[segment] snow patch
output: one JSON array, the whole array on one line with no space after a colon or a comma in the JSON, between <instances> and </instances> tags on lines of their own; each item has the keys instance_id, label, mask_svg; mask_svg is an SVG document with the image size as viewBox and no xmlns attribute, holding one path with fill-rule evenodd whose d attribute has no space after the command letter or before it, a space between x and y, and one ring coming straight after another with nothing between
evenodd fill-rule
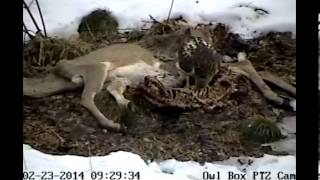
<instances>
[{"instance_id":1,"label":"snow patch","mask_svg":"<svg viewBox=\"0 0 320 180\"><path fill-rule=\"evenodd\" d=\"M252 179L253 171L270 171L271 173L270 178L275 179L279 172L294 174L296 165L295 160L295 156L276 156L266 155L261 158L250 158L251 164L244 165L239 163L239 159L244 157L236 158L236 156L225 161L200 164L192 161L182 162L172 159L160 162L146 162L138 155L128 152L121 151L110 153L109 155L103 156L86 157L70 155L52 155L43 153L32 148L29 145L23 144L23 156L24 160L23 165L24 172L33 171L36 173L41 173L41 171L49 171L59 175L60 171L84 173L85 179L89 179L91 171L100 171L104 172L117 171L126 172L131 171L136 172L140 172L140 180L148 180L152 179L157 180L165 179L170 180L193 180L202 179L206 172L211 174L219 172L221 179L228 179L228 172L243 174L246 174L247 179ZM55 176L54 180L59 178Z\"/></svg>"},{"instance_id":2,"label":"snow patch","mask_svg":"<svg viewBox=\"0 0 320 180\"><path fill-rule=\"evenodd\" d=\"M290 100L290 106L292 107L293 111L296 111L296 100L292 100L291 102Z\"/></svg>"},{"instance_id":3,"label":"snow patch","mask_svg":"<svg viewBox=\"0 0 320 180\"><path fill-rule=\"evenodd\" d=\"M291 31L295 33L295 23L296 15L295 10L296 6L296 2L291 0L235 0L214 0L199 0L197 4L195 0L189 1L179 0L175 0L172 11L172 17L180 15L183 15L185 19L193 24L200 23L206 23L210 22L215 23L220 22L225 23L231 26L231 30L242 35L243 37L248 38L254 37L260 33L265 33L271 31ZM48 34L52 36L67 37L77 34L77 29L82 17L88 14L92 11L98 8L111 10L119 22L119 29L130 28L140 28L148 25L143 21L149 20L149 15L151 15L160 21L166 19L170 8L171 0L160 0L156 1L144 0L123 0L119 1L115 0L60 0L50 1L40 0L39 3L40 4L47 28ZM25 8L23 11L23 20L28 28L34 31L36 30ZM38 24L41 25L39 14L35 2L29 7L33 13ZM251 7L257 7L267 11L269 13L264 13L260 10L256 10ZM28 4L33 0L25 0Z\"/></svg>"}]
</instances>

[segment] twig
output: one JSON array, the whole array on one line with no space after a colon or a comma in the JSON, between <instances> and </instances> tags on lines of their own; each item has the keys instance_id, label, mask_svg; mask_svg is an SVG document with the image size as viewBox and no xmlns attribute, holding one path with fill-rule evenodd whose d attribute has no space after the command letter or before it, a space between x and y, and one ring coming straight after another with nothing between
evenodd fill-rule
<instances>
[{"instance_id":1,"label":"twig","mask_svg":"<svg viewBox=\"0 0 320 180\"><path fill-rule=\"evenodd\" d=\"M66 142L65 141L60 135L53 130L52 129L48 129L55 135L56 135L61 142L62 143Z\"/></svg>"},{"instance_id":2,"label":"twig","mask_svg":"<svg viewBox=\"0 0 320 180\"><path fill-rule=\"evenodd\" d=\"M33 37L29 32L29 31L26 26L24 22L23 23L24 32L28 35L31 40Z\"/></svg>"},{"instance_id":3,"label":"twig","mask_svg":"<svg viewBox=\"0 0 320 180\"><path fill-rule=\"evenodd\" d=\"M38 0L35 0L36 2L39 13L41 20L44 32L45 37L47 37L47 34L45 25L42 13L40 6L38 2Z\"/></svg>"},{"instance_id":4,"label":"twig","mask_svg":"<svg viewBox=\"0 0 320 180\"><path fill-rule=\"evenodd\" d=\"M64 53L65 53L67 48L63 45L63 48L61 52L60 51L59 59L63 59ZM51 61L50 60L50 62L51 62Z\"/></svg>"},{"instance_id":5,"label":"twig","mask_svg":"<svg viewBox=\"0 0 320 180\"><path fill-rule=\"evenodd\" d=\"M169 21L172 9L174 2L174 0L172 0L169 12L167 20L167 23L169 23Z\"/></svg>"},{"instance_id":6,"label":"twig","mask_svg":"<svg viewBox=\"0 0 320 180\"><path fill-rule=\"evenodd\" d=\"M26 32L33 32L31 33L35 34L37 33L31 30L26 29L26 30L23 31ZM33 37L31 38L34 38L34 35L29 34Z\"/></svg>"},{"instance_id":7,"label":"twig","mask_svg":"<svg viewBox=\"0 0 320 180\"><path fill-rule=\"evenodd\" d=\"M149 15L149 16L153 23L159 23L162 24L160 22L156 20L153 16Z\"/></svg>"},{"instance_id":8,"label":"twig","mask_svg":"<svg viewBox=\"0 0 320 180\"><path fill-rule=\"evenodd\" d=\"M43 55L43 51L44 47L43 42L43 38L40 37L40 44L39 57L39 61L38 59L39 63L38 64L39 66L44 65L44 61L42 64Z\"/></svg>"},{"instance_id":9,"label":"twig","mask_svg":"<svg viewBox=\"0 0 320 180\"><path fill-rule=\"evenodd\" d=\"M41 30L38 25L31 12L29 8L25 2L24 0L23 1L23 3L24 7L27 11L33 22L37 30L38 33L39 31L41 35Z\"/></svg>"}]
</instances>

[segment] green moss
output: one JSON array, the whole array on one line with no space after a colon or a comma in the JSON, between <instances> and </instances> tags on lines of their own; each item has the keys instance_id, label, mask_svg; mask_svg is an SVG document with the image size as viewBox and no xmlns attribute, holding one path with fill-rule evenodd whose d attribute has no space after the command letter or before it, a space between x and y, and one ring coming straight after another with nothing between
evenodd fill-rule
<instances>
[{"instance_id":1,"label":"green moss","mask_svg":"<svg viewBox=\"0 0 320 180\"><path fill-rule=\"evenodd\" d=\"M94 41L107 40L112 40L116 37L118 30L118 23L116 19L111 13L110 11L102 10L103 9L99 9L92 12L88 15L82 18L81 22L78 28L78 34L79 32L81 38L85 40L90 42Z\"/></svg>"},{"instance_id":2,"label":"green moss","mask_svg":"<svg viewBox=\"0 0 320 180\"><path fill-rule=\"evenodd\" d=\"M243 125L244 133L244 134L249 141L252 141L258 143L267 143L276 141L281 139L285 137L281 134L281 133L280 129L274 123L267 119L262 116L255 116Z\"/></svg>"}]
</instances>

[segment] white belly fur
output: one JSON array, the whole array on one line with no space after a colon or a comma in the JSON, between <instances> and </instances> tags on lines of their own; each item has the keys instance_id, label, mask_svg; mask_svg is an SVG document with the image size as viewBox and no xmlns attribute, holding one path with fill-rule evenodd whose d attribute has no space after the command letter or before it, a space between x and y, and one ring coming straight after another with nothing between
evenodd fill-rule
<instances>
[{"instance_id":1,"label":"white belly fur","mask_svg":"<svg viewBox=\"0 0 320 180\"><path fill-rule=\"evenodd\" d=\"M166 81L169 80L169 82L164 82L164 83L169 85L177 83L176 82L175 78L166 71L162 69L160 69L160 64L159 62L152 65L146 63L142 61L141 61L134 64L123 66L116 68L115 69L110 71L109 77L111 81L114 79L122 79L126 81L127 85L135 86L139 84L141 82L143 82L145 76L157 76L160 80L165 74L166 78ZM168 76L170 77L171 76L173 78L168 78Z\"/></svg>"}]
</instances>

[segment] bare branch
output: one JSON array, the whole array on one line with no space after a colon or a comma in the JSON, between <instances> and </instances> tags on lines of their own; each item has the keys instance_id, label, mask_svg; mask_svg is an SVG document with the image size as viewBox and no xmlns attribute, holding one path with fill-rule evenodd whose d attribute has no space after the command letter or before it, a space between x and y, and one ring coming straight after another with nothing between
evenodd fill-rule
<instances>
[{"instance_id":1,"label":"bare branch","mask_svg":"<svg viewBox=\"0 0 320 180\"><path fill-rule=\"evenodd\" d=\"M23 4L25 9L26 9L34 24L37 30L38 33L39 31L41 35L41 30L38 25L31 12L25 1L23 0Z\"/></svg>"},{"instance_id":2,"label":"bare branch","mask_svg":"<svg viewBox=\"0 0 320 180\"><path fill-rule=\"evenodd\" d=\"M26 26L24 22L23 23L24 32L28 35L31 40L33 37L29 32L29 31Z\"/></svg>"},{"instance_id":3,"label":"bare branch","mask_svg":"<svg viewBox=\"0 0 320 180\"><path fill-rule=\"evenodd\" d=\"M172 0L169 12L167 20L167 24L169 21L172 9L174 2L174 0Z\"/></svg>"},{"instance_id":4,"label":"bare branch","mask_svg":"<svg viewBox=\"0 0 320 180\"><path fill-rule=\"evenodd\" d=\"M45 25L43 17L40 6L38 2L38 0L35 0L37 5L37 6L40 16L43 28L45 37L47 37L47 34Z\"/></svg>"}]
</instances>

